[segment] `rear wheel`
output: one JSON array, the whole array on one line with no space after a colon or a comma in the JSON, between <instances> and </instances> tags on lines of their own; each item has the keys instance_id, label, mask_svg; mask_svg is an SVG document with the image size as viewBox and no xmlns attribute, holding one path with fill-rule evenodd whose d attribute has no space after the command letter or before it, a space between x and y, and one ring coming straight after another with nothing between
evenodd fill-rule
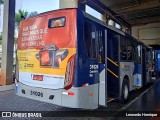
<instances>
[{"instance_id":1,"label":"rear wheel","mask_svg":"<svg viewBox=\"0 0 160 120\"><path fill-rule=\"evenodd\" d=\"M122 91L120 101L122 103L126 103L128 101L129 95L129 89L128 80L124 78L122 86Z\"/></svg>"}]
</instances>

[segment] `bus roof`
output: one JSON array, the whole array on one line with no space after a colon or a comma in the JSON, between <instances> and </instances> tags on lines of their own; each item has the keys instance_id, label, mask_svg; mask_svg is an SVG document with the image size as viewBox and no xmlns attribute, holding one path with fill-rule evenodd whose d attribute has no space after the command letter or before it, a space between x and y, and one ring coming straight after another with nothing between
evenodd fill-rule
<instances>
[{"instance_id":1,"label":"bus roof","mask_svg":"<svg viewBox=\"0 0 160 120\"><path fill-rule=\"evenodd\" d=\"M108 28L109 29L110 29L124 36L130 37L131 39L141 44L146 47L146 48L151 49L151 47L145 44L141 41L135 38L127 33L125 33L125 32L118 29L112 26L106 25L108 24L104 22L89 14L84 12L85 17L103 26Z\"/></svg>"}]
</instances>

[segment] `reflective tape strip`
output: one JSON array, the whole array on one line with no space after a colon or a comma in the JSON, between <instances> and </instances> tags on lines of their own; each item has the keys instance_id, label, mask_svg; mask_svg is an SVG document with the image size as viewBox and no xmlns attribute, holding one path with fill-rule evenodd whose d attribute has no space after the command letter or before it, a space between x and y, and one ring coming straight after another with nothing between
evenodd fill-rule
<instances>
[{"instance_id":1,"label":"reflective tape strip","mask_svg":"<svg viewBox=\"0 0 160 120\"><path fill-rule=\"evenodd\" d=\"M68 95L68 92L64 92L61 94Z\"/></svg>"},{"instance_id":2,"label":"reflective tape strip","mask_svg":"<svg viewBox=\"0 0 160 120\"><path fill-rule=\"evenodd\" d=\"M74 92L68 92L69 97L70 96L74 96Z\"/></svg>"},{"instance_id":3,"label":"reflective tape strip","mask_svg":"<svg viewBox=\"0 0 160 120\"><path fill-rule=\"evenodd\" d=\"M62 92L63 95L74 96L74 92Z\"/></svg>"},{"instance_id":4,"label":"reflective tape strip","mask_svg":"<svg viewBox=\"0 0 160 120\"><path fill-rule=\"evenodd\" d=\"M82 87L88 86L89 84L87 82L86 84L82 84Z\"/></svg>"}]
</instances>

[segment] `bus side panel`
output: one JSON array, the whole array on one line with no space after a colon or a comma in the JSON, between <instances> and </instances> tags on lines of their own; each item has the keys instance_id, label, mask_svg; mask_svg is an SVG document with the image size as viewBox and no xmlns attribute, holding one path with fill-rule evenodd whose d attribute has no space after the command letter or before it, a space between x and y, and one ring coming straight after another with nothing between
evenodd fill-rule
<instances>
[{"instance_id":1,"label":"bus side panel","mask_svg":"<svg viewBox=\"0 0 160 120\"><path fill-rule=\"evenodd\" d=\"M87 53L85 46L84 40L86 39L84 33L85 32L87 32L85 27L84 22L86 19L79 14L78 17L81 17L77 19L79 20L77 27L78 29L78 34L77 51L78 59L77 70L78 72L77 79L74 85L76 86L74 87L81 87L85 84L91 85L94 84L98 83L99 76L98 75L98 67L97 69L98 63L98 58L94 59L92 59L88 58ZM91 23L94 27L95 23L92 22ZM91 22L90 21L90 20L87 20L87 21ZM93 70L97 70L96 72ZM82 26L84 25L84 28ZM82 30L84 29L84 31ZM90 32L89 34L91 34ZM89 45L88 47L90 47Z\"/></svg>"},{"instance_id":2,"label":"bus side panel","mask_svg":"<svg viewBox=\"0 0 160 120\"><path fill-rule=\"evenodd\" d=\"M96 64L95 61L93 61L89 60L86 54L86 52L84 44L84 38L85 40L84 34L85 30L84 28L84 24L85 18L83 13L78 9L77 12L77 53L76 70L77 72L76 77L74 83L74 88L78 88L79 90L79 96L82 96L79 99L80 106L83 106L85 108L94 109L98 107L98 76L96 75L92 77L89 77L90 73L90 71L91 65L95 65Z\"/></svg>"},{"instance_id":3,"label":"bus side panel","mask_svg":"<svg viewBox=\"0 0 160 120\"><path fill-rule=\"evenodd\" d=\"M141 76L142 72L142 65L140 64L136 64L133 62L120 62L120 66L121 72L120 70L121 82L122 80L121 85L122 87L123 80L125 76L128 76L129 78L129 85L130 91L138 87L141 87L142 85L142 74Z\"/></svg>"},{"instance_id":4,"label":"bus side panel","mask_svg":"<svg viewBox=\"0 0 160 120\"><path fill-rule=\"evenodd\" d=\"M76 67L77 73L74 84L75 87L82 87L82 85L86 83L87 84L89 82L88 79L85 78L88 76L89 72L87 69L88 69L87 66L88 66L88 62L85 60L83 60L87 58L84 55L85 51L83 42L84 38L83 36L84 36L83 26L84 24L84 19L85 19L83 14L81 12L77 11L78 12L77 15L77 62ZM84 71L85 70L87 71Z\"/></svg>"},{"instance_id":5,"label":"bus side panel","mask_svg":"<svg viewBox=\"0 0 160 120\"><path fill-rule=\"evenodd\" d=\"M134 63L134 69L133 74L134 78L134 82L133 86L138 87L142 87L142 64Z\"/></svg>"}]
</instances>

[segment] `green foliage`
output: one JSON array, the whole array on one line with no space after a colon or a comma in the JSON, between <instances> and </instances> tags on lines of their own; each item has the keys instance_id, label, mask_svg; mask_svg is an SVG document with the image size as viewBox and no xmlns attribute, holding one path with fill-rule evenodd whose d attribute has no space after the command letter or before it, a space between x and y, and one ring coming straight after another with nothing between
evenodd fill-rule
<instances>
[{"instance_id":1,"label":"green foliage","mask_svg":"<svg viewBox=\"0 0 160 120\"><path fill-rule=\"evenodd\" d=\"M2 38L2 33L0 33L0 41Z\"/></svg>"},{"instance_id":2,"label":"green foliage","mask_svg":"<svg viewBox=\"0 0 160 120\"><path fill-rule=\"evenodd\" d=\"M4 0L0 0L0 5L3 4L4 4Z\"/></svg>"},{"instance_id":3,"label":"green foliage","mask_svg":"<svg viewBox=\"0 0 160 120\"><path fill-rule=\"evenodd\" d=\"M26 18L28 14L28 12L20 9L17 14L16 12L15 15L15 27L17 27L18 29L20 21Z\"/></svg>"},{"instance_id":4,"label":"green foliage","mask_svg":"<svg viewBox=\"0 0 160 120\"><path fill-rule=\"evenodd\" d=\"M18 12L18 13L15 14L15 27L18 28L19 28L19 25L22 20L27 18L32 17L38 14L38 12L36 11L34 11L30 13L26 11L20 9Z\"/></svg>"}]
</instances>

